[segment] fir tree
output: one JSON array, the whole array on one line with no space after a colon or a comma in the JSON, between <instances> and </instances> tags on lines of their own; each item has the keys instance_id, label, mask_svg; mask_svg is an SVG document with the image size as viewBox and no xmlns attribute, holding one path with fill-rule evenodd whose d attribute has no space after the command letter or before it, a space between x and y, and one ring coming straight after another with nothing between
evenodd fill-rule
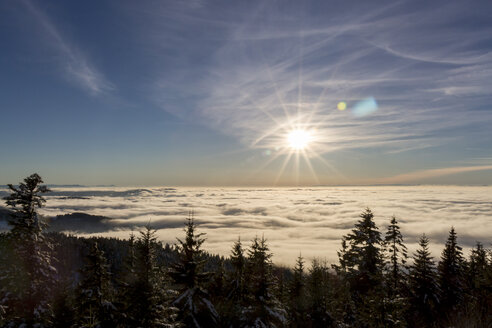
<instances>
[{"instance_id":1,"label":"fir tree","mask_svg":"<svg viewBox=\"0 0 492 328\"><path fill-rule=\"evenodd\" d=\"M308 289L308 306L309 320L312 327L328 327L333 323L333 319L328 311L328 305L329 301L328 296L328 267L317 259L314 259L309 272L310 273L307 285Z\"/></svg>"},{"instance_id":2,"label":"fir tree","mask_svg":"<svg viewBox=\"0 0 492 328\"><path fill-rule=\"evenodd\" d=\"M468 300L464 303L476 313L481 322L486 322L487 318L488 306L492 300L492 282L489 278L492 274L492 270L490 270L487 257L487 253L483 246L480 242L477 242L475 248L472 249L466 274L467 278L467 283L466 287L468 291Z\"/></svg>"},{"instance_id":3,"label":"fir tree","mask_svg":"<svg viewBox=\"0 0 492 328\"><path fill-rule=\"evenodd\" d=\"M434 319L436 312L436 308L439 303L438 292L437 277L435 269L435 265L429 251L429 239L423 234L419 242L420 249L417 250L413 257L414 263L410 268L409 277L409 285L410 293L409 302L411 305L411 315L410 320L415 326L426 327L430 326Z\"/></svg>"},{"instance_id":4,"label":"fir tree","mask_svg":"<svg viewBox=\"0 0 492 328\"><path fill-rule=\"evenodd\" d=\"M255 237L249 250L248 255L248 302L249 306L243 310L243 321L247 327L280 327L286 323L286 313L278 299L275 296L275 290L276 281L272 273L273 265L271 260L272 254L271 254L264 238Z\"/></svg>"},{"instance_id":5,"label":"fir tree","mask_svg":"<svg viewBox=\"0 0 492 328\"><path fill-rule=\"evenodd\" d=\"M290 284L289 293L289 304L288 309L290 325L292 327L304 327L307 321L307 316L306 283L305 279L304 264L304 260L300 254L296 261L293 274L293 278Z\"/></svg>"},{"instance_id":6,"label":"fir tree","mask_svg":"<svg viewBox=\"0 0 492 328\"><path fill-rule=\"evenodd\" d=\"M52 315L50 300L55 279L56 270L52 265L52 244L42 232L46 225L39 217L36 209L43 207L46 200L41 195L49 191L38 174L32 174L16 187L11 184L7 185L12 193L5 198L7 206L11 207L12 214L8 221L11 229L7 236L8 245L3 260L8 262L6 266L2 266L2 273L0 279L2 283L0 305L8 307L7 320L15 317L28 324L42 326L50 322Z\"/></svg>"},{"instance_id":7,"label":"fir tree","mask_svg":"<svg viewBox=\"0 0 492 328\"><path fill-rule=\"evenodd\" d=\"M361 220L357 223L351 233L345 236L345 241L349 243L348 248L343 254L341 266L346 267L348 277L352 290L357 293L363 295L372 289L376 289L381 285L382 277L383 257L381 253L382 240L377 227L373 219L374 215L368 207L360 216Z\"/></svg>"},{"instance_id":8,"label":"fir tree","mask_svg":"<svg viewBox=\"0 0 492 328\"><path fill-rule=\"evenodd\" d=\"M384 241L386 257L385 269L386 273L388 289L388 294L393 297L400 293L401 293L404 283L406 263L408 256L406 247L403 243L403 238L396 218L393 216L387 230Z\"/></svg>"},{"instance_id":9,"label":"fir tree","mask_svg":"<svg viewBox=\"0 0 492 328\"><path fill-rule=\"evenodd\" d=\"M275 296L280 303L284 305L289 303L289 295L290 281L287 276L286 271L291 270L288 268L272 266L272 273L274 277L275 281L275 289L274 287Z\"/></svg>"},{"instance_id":10,"label":"fir tree","mask_svg":"<svg viewBox=\"0 0 492 328\"><path fill-rule=\"evenodd\" d=\"M290 283L288 296L289 298L288 308L289 320L289 325L292 327L302 327L306 325L307 319L307 310L306 287L306 279L304 269L304 260L300 254L296 261L296 264L294 268L294 275Z\"/></svg>"},{"instance_id":11,"label":"fir tree","mask_svg":"<svg viewBox=\"0 0 492 328\"><path fill-rule=\"evenodd\" d=\"M341 246L342 246L341 250L337 251L337 255L339 260L339 265L333 264L332 263L332 267L337 273L338 274L344 276L347 272L347 267L349 259L347 241L346 237L345 235L342 239Z\"/></svg>"},{"instance_id":12,"label":"fir tree","mask_svg":"<svg viewBox=\"0 0 492 328\"><path fill-rule=\"evenodd\" d=\"M77 289L77 312L79 325L83 327L112 327L115 320L115 315L116 309L112 303L112 293L109 268L103 251L99 249L97 242L92 245L90 252L86 257L86 264L81 271L81 280Z\"/></svg>"},{"instance_id":13,"label":"fir tree","mask_svg":"<svg viewBox=\"0 0 492 328\"><path fill-rule=\"evenodd\" d=\"M240 238L234 243L231 256L230 258L233 269L232 278L231 276L232 283L232 287L228 297L239 301L243 301L245 291L244 280L244 274L246 266L246 259L244 255L244 252Z\"/></svg>"},{"instance_id":14,"label":"fir tree","mask_svg":"<svg viewBox=\"0 0 492 328\"><path fill-rule=\"evenodd\" d=\"M406 306L406 300L404 296L406 293L406 263L408 256L406 247L403 243L403 238L395 216L393 216L388 227L384 240L385 260L385 276L386 288L383 302L384 312L384 322L386 327L401 327L405 325L402 319Z\"/></svg>"},{"instance_id":15,"label":"fir tree","mask_svg":"<svg viewBox=\"0 0 492 328\"><path fill-rule=\"evenodd\" d=\"M210 327L217 326L219 320L217 311L211 301L208 293L204 288L205 284L210 280L210 273L204 271L204 266L206 261L201 246L205 240L202 233L195 234L196 226L192 215L190 215L185 225L185 240L177 239L179 243L177 247L179 255L179 259L170 272L170 274L176 284L180 285L179 295L173 303L176 307L180 309L179 318L187 327Z\"/></svg>"},{"instance_id":16,"label":"fir tree","mask_svg":"<svg viewBox=\"0 0 492 328\"><path fill-rule=\"evenodd\" d=\"M455 309L458 310L457 306L463 302L464 296L464 284L465 262L462 253L462 248L457 245L457 234L452 226L438 266L441 308L441 314L445 315L453 313Z\"/></svg>"},{"instance_id":17,"label":"fir tree","mask_svg":"<svg viewBox=\"0 0 492 328\"><path fill-rule=\"evenodd\" d=\"M470 284L472 289L480 289L484 284L486 279L486 275L488 263L487 258L487 253L483 246L481 242L476 242L475 249L474 247L471 251L468 269L467 273L469 278Z\"/></svg>"},{"instance_id":18,"label":"fir tree","mask_svg":"<svg viewBox=\"0 0 492 328\"><path fill-rule=\"evenodd\" d=\"M136 267L137 263L136 240L135 235L132 230L128 242L128 252L124 260L122 276L117 280L118 284L118 306L121 310L123 314L125 324L129 326L135 323L133 316L130 312L132 311L132 304L134 300L134 294L137 278Z\"/></svg>"},{"instance_id":19,"label":"fir tree","mask_svg":"<svg viewBox=\"0 0 492 328\"><path fill-rule=\"evenodd\" d=\"M225 304L225 308L222 317L222 324L226 327L236 327L240 325L243 306L245 306L246 291L245 280L246 259L240 238L239 236L238 239L233 245L230 260L232 267L232 271L229 275L228 280L228 291Z\"/></svg>"},{"instance_id":20,"label":"fir tree","mask_svg":"<svg viewBox=\"0 0 492 328\"><path fill-rule=\"evenodd\" d=\"M130 294L131 300L128 300L130 305L127 311L127 326L156 328L157 327L175 327L177 309L170 305L171 297L173 297L173 291L169 289L162 289L166 284L163 273L157 264L156 255L158 245L154 230L148 225L144 230L140 231L140 236L135 243L135 246L130 248L130 252L128 260L128 266L131 267L133 260L135 273L129 283ZM131 238L130 246L133 242Z\"/></svg>"}]
</instances>

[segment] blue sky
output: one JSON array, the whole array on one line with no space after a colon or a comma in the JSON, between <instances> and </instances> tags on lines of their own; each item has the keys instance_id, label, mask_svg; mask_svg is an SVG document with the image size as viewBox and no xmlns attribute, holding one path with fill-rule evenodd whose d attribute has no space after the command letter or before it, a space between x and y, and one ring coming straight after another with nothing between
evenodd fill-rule
<instances>
[{"instance_id":1,"label":"blue sky","mask_svg":"<svg viewBox=\"0 0 492 328\"><path fill-rule=\"evenodd\" d=\"M137 1L52 2L23 0L0 2L0 111L2 127L0 131L0 184L14 182L36 170L50 183L142 185L278 185L407 183L492 184L492 4L488 1L199 1ZM296 129L308 130L312 138L306 150L296 151L288 147L287 134ZM357 115L357 108L371 100L378 106L366 115ZM339 102L347 103L347 110L337 110Z\"/></svg>"}]
</instances>

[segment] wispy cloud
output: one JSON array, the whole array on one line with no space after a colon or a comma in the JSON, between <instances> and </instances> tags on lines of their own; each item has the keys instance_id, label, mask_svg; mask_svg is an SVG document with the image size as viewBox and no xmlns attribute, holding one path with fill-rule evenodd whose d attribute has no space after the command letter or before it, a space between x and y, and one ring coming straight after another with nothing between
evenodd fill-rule
<instances>
[{"instance_id":1,"label":"wispy cloud","mask_svg":"<svg viewBox=\"0 0 492 328\"><path fill-rule=\"evenodd\" d=\"M413 182L422 181L426 179L467 172L471 172L488 170L492 170L492 165L483 165L479 166L471 166L457 167L443 168L424 170L416 171L377 180L377 183L389 184L408 183Z\"/></svg>"},{"instance_id":2,"label":"wispy cloud","mask_svg":"<svg viewBox=\"0 0 492 328\"><path fill-rule=\"evenodd\" d=\"M22 2L29 13L45 34L50 46L58 52L59 56L59 61L65 77L69 81L83 88L93 95L98 95L115 89L114 85L106 79L102 73L98 71L74 44L64 37L60 30L44 12L29 0L22 0Z\"/></svg>"},{"instance_id":3,"label":"wispy cloud","mask_svg":"<svg viewBox=\"0 0 492 328\"><path fill-rule=\"evenodd\" d=\"M212 29L215 33L213 43L219 47L211 47L206 32L197 32L206 41L182 39L184 57L189 52L199 52L208 64L190 82L188 90L182 91L181 99L195 99L189 106L204 123L240 139L246 147L274 149L275 139L283 129L272 130L290 121L308 122L320 135L317 152L328 152L340 149L381 147L392 153L438 146L451 142L448 136L440 132L454 128L474 125L483 128L492 121L491 111L480 111L480 107L491 99L487 87L492 77L492 47L486 42L492 28L488 23L469 28L467 22L486 20L475 10L469 10L456 2L444 2L437 6L423 3L416 5L410 1L398 1L383 6L337 7L336 13L329 15L315 2L278 7L277 3L260 3L249 7L239 16L232 14L231 7L180 10L175 21L186 32L186 26L200 22L203 30ZM335 105L340 101L346 101L350 107L372 95L380 106L379 111L369 117L353 118L348 111L338 112ZM466 102L457 101L456 97L466 98ZM166 83L159 79L158 89ZM235 19L219 19L218 15ZM181 34L177 33L172 38L179 38Z\"/></svg>"}]
</instances>

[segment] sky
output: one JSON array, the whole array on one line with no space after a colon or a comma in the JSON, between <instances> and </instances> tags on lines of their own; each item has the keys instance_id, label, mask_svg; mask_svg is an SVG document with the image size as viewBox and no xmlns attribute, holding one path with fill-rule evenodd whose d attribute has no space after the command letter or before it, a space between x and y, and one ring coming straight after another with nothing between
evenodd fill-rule
<instances>
[{"instance_id":1,"label":"sky","mask_svg":"<svg viewBox=\"0 0 492 328\"><path fill-rule=\"evenodd\" d=\"M50 184L211 186L258 185L456 184L461 185L492 184L492 2L486 1L206 1L48 1L23 0L0 2L0 184L13 183L36 171ZM300 131L306 139L299 148L291 143L292 134Z\"/></svg>"}]
</instances>

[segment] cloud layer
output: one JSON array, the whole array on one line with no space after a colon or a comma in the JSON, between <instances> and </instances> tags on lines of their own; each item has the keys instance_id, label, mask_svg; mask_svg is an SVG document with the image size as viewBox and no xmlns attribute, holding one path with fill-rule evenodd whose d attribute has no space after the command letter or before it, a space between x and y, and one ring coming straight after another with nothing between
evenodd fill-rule
<instances>
[{"instance_id":1,"label":"cloud layer","mask_svg":"<svg viewBox=\"0 0 492 328\"><path fill-rule=\"evenodd\" d=\"M207 233L206 251L229 255L232 244L239 236L247 245L253 237L264 235L268 240L276 263L292 264L300 252L307 258L320 257L332 262L336 261L336 252L339 248L341 237L351 229L366 206L372 209L381 232L385 232L385 226L393 214L400 222L405 240L411 251L415 249L418 238L424 231L431 239L434 256L439 256L450 227L454 226L458 233L460 243L467 253L477 240L488 246L492 240L492 187L390 186L372 187L273 188L269 189L249 188L86 188L56 188L47 198L47 207L42 210L42 214L52 216L80 212L100 216L96 218L76 214L58 219L57 227L64 226L61 220L73 218L69 228L83 235L95 234L127 238L131 229L138 229L149 223L158 230L159 237L162 241L172 243L183 234L183 223L190 210L194 211L200 231ZM0 190L0 196L5 195L6 190Z\"/></svg>"}]
</instances>

